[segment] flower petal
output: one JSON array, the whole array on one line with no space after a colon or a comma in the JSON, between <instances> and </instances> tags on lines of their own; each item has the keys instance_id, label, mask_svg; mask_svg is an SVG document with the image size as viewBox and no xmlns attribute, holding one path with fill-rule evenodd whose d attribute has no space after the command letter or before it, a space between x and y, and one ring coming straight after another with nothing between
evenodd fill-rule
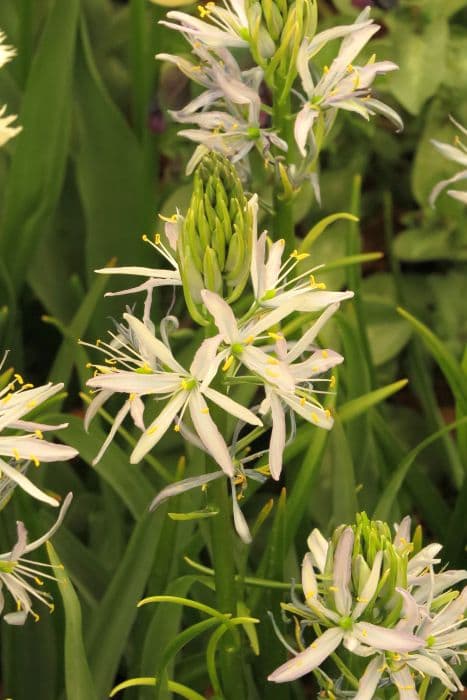
<instances>
[{"instance_id":1,"label":"flower petal","mask_svg":"<svg viewBox=\"0 0 467 700\"><path fill-rule=\"evenodd\" d=\"M373 698L382 674L384 666L384 658L377 656L369 663L364 673L359 682L358 689L356 694L353 700L372 700Z\"/></svg>"},{"instance_id":2,"label":"flower petal","mask_svg":"<svg viewBox=\"0 0 467 700\"><path fill-rule=\"evenodd\" d=\"M206 307L214 319L214 321L225 342L232 343L238 342L239 338L239 332L237 322L230 306L218 295L208 290L201 290L201 296Z\"/></svg>"},{"instance_id":3,"label":"flower petal","mask_svg":"<svg viewBox=\"0 0 467 700\"><path fill-rule=\"evenodd\" d=\"M365 622L354 623L353 632L353 636L363 644L370 646L376 649L398 653L404 653L416 650L425 646L425 641L417 636L395 629L388 629L380 626Z\"/></svg>"},{"instance_id":4,"label":"flower petal","mask_svg":"<svg viewBox=\"0 0 467 700\"><path fill-rule=\"evenodd\" d=\"M253 425L262 426L263 424L261 420L251 411L229 397L222 393L209 387L205 387L202 391L205 397L209 399L215 403L228 413L247 423Z\"/></svg>"},{"instance_id":5,"label":"flower petal","mask_svg":"<svg viewBox=\"0 0 467 700\"><path fill-rule=\"evenodd\" d=\"M189 392L185 391L181 391L174 395L151 424L142 435L136 445L130 457L130 463L135 464L141 461L146 454L156 445L166 432L179 411L185 403L189 396Z\"/></svg>"},{"instance_id":6,"label":"flower petal","mask_svg":"<svg viewBox=\"0 0 467 700\"><path fill-rule=\"evenodd\" d=\"M252 540L252 537L246 520L241 510L237 500L235 488L231 481L232 501L234 524L237 533L241 539L245 544L250 544Z\"/></svg>"},{"instance_id":7,"label":"flower petal","mask_svg":"<svg viewBox=\"0 0 467 700\"><path fill-rule=\"evenodd\" d=\"M334 556L333 577L333 585L335 589L334 596L335 604L338 611L341 615L349 615L351 609L352 597L349 589L349 585L351 574L351 561L354 538L353 530L349 527L346 527L339 538Z\"/></svg>"},{"instance_id":8,"label":"flower petal","mask_svg":"<svg viewBox=\"0 0 467 700\"><path fill-rule=\"evenodd\" d=\"M328 541L316 527L310 534L307 540L307 544L313 559L314 566L319 569L322 574L324 571L329 545Z\"/></svg>"},{"instance_id":9,"label":"flower petal","mask_svg":"<svg viewBox=\"0 0 467 700\"><path fill-rule=\"evenodd\" d=\"M279 480L282 469L282 462L286 439L286 432L285 413L280 400L273 390L269 390L271 414L272 418L272 427L269 448L269 466L271 475L274 480Z\"/></svg>"},{"instance_id":10,"label":"flower petal","mask_svg":"<svg viewBox=\"0 0 467 700\"><path fill-rule=\"evenodd\" d=\"M3 460L0 459L0 474L4 475L17 484L22 489L35 499L46 503L52 506L58 506L59 504L58 500L48 495L36 486L22 473L9 465Z\"/></svg>"},{"instance_id":11,"label":"flower petal","mask_svg":"<svg viewBox=\"0 0 467 700\"><path fill-rule=\"evenodd\" d=\"M208 407L200 391L196 390L192 390L189 402L190 414L192 418L194 427L206 449L223 470L229 476L234 476L234 471L233 462L225 441L214 422L210 416Z\"/></svg>"},{"instance_id":12,"label":"flower petal","mask_svg":"<svg viewBox=\"0 0 467 700\"><path fill-rule=\"evenodd\" d=\"M164 365L168 366L174 372L186 373L182 366L176 361L168 347L158 339L154 335L141 321L131 314L126 313L122 315L137 338L137 341L147 354L158 360Z\"/></svg>"},{"instance_id":13,"label":"flower petal","mask_svg":"<svg viewBox=\"0 0 467 700\"><path fill-rule=\"evenodd\" d=\"M149 506L149 510L152 511L156 510L159 506L170 498L190 490L204 485L207 483L225 476L224 472L220 470L220 471L201 475L181 480L166 487L156 496Z\"/></svg>"},{"instance_id":14,"label":"flower petal","mask_svg":"<svg viewBox=\"0 0 467 700\"><path fill-rule=\"evenodd\" d=\"M370 574L362 590L359 594L358 601L352 612L352 618L357 621L373 598L377 588L380 579L380 575L383 552L379 550L376 554Z\"/></svg>"},{"instance_id":15,"label":"flower petal","mask_svg":"<svg viewBox=\"0 0 467 700\"><path fill-rule=\"evenodd\" d=\"M417 692L414 680L407 666L401 670L392 672L390 675L399 692L399 696L400 700L419 700L419 696Z\"/></svg>"},{"instance_id":16,"label":"flower petal","mask_svg":"<svg viewBox=\"0 0 467 700\"><path fill-rule=\"evenodd\" d=\"M341 641L343 636L343 631L338 628L331 628L326 631L304 651L282 665L268 676L268 680L278 683L293 681L305 675L319 666L337 648Z\"/></svg>"}]
</instances>

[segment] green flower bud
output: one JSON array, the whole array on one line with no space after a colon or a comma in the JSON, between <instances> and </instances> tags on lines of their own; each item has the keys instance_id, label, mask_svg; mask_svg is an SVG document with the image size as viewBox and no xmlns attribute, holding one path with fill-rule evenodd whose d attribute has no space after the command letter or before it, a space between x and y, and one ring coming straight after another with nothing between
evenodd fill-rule
<instances>
[{"instance_id":1,"label":"green flower bud","mask_svg":"<svg viewBox=\"0 0 467 700\"><path fill-rule=\"evenodd\" d=\"M239 298L248 280L252 243L252 221L247 201L240 181L234 167L224 156L212 152L201 161L194 176L193 194L178 242L179 265L186 300L192 317L199 323L204 325L208 322L203 311L200 293L202 289L208 289L220 295L230 303Z\"/></svg>"}]
</instances>

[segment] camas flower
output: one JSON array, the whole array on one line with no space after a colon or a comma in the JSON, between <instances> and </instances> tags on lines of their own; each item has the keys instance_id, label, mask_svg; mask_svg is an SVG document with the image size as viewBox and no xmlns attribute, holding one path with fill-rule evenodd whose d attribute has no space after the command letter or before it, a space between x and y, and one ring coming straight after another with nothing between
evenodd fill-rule
<instances>
[{"instance_id":1,"label":"camas flower","mask_svg":"<svg viewBox=\"0 0 467 700\"><path fill-rule=\"evenodd\" d=\"M48 384L34 388L31 384L25 384L21 375L16 374L13 379L0 391L0 506L5 503L15 485L21 488L34 498L54 506L58 506L58 501L34 485L24 473L31 462L37 466L42 462L66 461L78 455L76 450L68 446L49 442L43 438L43 432L66 428L68 424L50 425L24 419L32 410L63 389L63 384ZM7 461L1 457L8 457Z\"/></svg>"},{"instance_id":2,"label":"camas flower","mask_svg":"<svg viewBox=\"0 0 467 700\"><path fill-rule=\"evenodd\" d=\"M171 11L166 15L170 21L163 21L159 23L181 32L191 40L195 40L209 47L247 47L249 43L249 26L247 13L243 0L225 0L223 8L214 2L209 2L204 6L199 6L199 10L202 17L208 17L212 22L208 22L179 11Z\"/></svg>"},{"instance_id":3,"label":"camas flower","mask_svg":"<svg viewBox=\"0 0 467 700\"><path fill-rule=\"evenodd\" d=\"M196 432L208 452L228 475L233 475L233 464L224 439L210 415L205 399L210 400L232 415L254 425L261 425L261 420L246 408L209 386L216 373L222 358L216 355L220 340L217 336L205 340L198 349L188 372L183 368L173 356L168 346L161 341L140 321L130 314L123 314L139 347L144 349L146 356L153 356L152 366L146 366L142 372L123 370L112 367L97 366L98 374L87 382L90 387L104 392L105 399L115 392L128 394L129 398L117 416L108 437L96 459L100 458L136 399L140 401L142 396L155 395L169 400L154 420L146 429L142 423L142 407L139 416L139 425L144 431L133 451L129 462L137 463L156 445L176 419L175 429L179 431L184 412L188 408ZM95 404L92 411L93 416L99 404Z\"/></svg>"},{"instance_id":4,"label":"camas flower","mask_svg":"<svg viewBox=\"0 0 467 700\"><path fill-rule=\"evenodd\" d=\"M450 185L454 184L467 179L467 146L456 136L455 142L454 146L432 139L431 142L447 159L457 163L465 168L452 177L438 183L433 189L430 196L430 204L433 206L440 193ZM467 192L450 188L447 193L452 197L467 205ZM467 135L467 130L460 124L451 118L452 122L463 135Z\"/></svg>"},{"instance_id":5,"label":"camas flower","mask_svg":"<svg viewBox=\"0 0 467 700\"><path fill-rule=\"evenodd\" d=\"M359 655L366 655L383 650L399 654L415 650L424 646L424 641L407 631L391 628L369 621L365 614L373 604L381 581L383 557L383 551L376 552L372 566L361 571L357 581L352 580L353 550L355 537L352 528L346 527L338 535L334 554L326 575L317 579L314 570L315 557L310 553L306 554L302 566L302 582L306 605L310 612L310 617L327 629L303 651L277 669L269 676L269 680L276 682L287 682L298 678L320 666L342 643L350 651Z\"/></svg>"},{"instance_id":6,"label":"camas flower","mask_svg":"<svg viewBox=\"0 0 467 700\"><path fill-rule=\"evenodd\" d=\"M22 126L12 126L18 116L14 115L8 115L4 116L6 111L6 105L0 108L0 147L5 144L22 130ZM6 44L6 35L0 31L0 68L13 59L16 54L16 50L11 46Z\"/></svg>"},{"instance_id":7,"label":"camas flower","mask_svg":"<svg viewBox=\"0 0 467 700\"><path fill-rule=\"evenodd\" d=\"M331 429L334 421L329 411L323 408L316 398L316 390L313 385L318 375L341 363L344 359L341 355L330 349L314 349L311 355L301 362L296 362L301 355L307 351L326 322L339 308L338 303L328 307L318 319L290 349L282 336L278 336L276 344L276 355L280 361L284 363L294 380L294 391L286 390L270 384L265 386L265 398L260 407L260 415L270 412L272 424L269 451L269 466L272 477L278 481L282 470L282 459L286 441L286 408L296 413L312 424L328 430ZM318 381L327 381L332 385L331 380L319 379Z\"/></svg>"},{"instance_id":8,"label":"camas flower","mask_svg":"<svg viewBox=\"0 0 467 700\"><path fill-rule=\"evenodd\" d=\"M33 583L39 586L43 585L42 578L55 580L54 576L46 573L48 566L40 562L34 562L24 556L37 549L50 539L61 525L72 500L72 494L69 492L62 505L57 520L47 533L36 540L28 544L27 539L27 532L23 523L18 520L17 525L17 542L11 551L0 555L0 612L2 612L5 604L4 597L1 591L3 587L9 592L16 604L16 611L5 614L2 618L10 625L23 625L29 614L37 621L40 617L33 609L33 599L37 600L48 607L52 612L54 607L50 600L51 596L35 587Z\"/></svg>"},{"instance_id":9,"label":"camas flower","mask_svg":"<svg viewBox=\"0 0 467 700\"><path fill-rule=\"evenodd\" d=\"M371 95L371 86L378 74L382 74L398 69L397 65L389 61L376 62L373 56L364 67L353 66L353 61L380 27L368 19L369 9L363 11L353 25L336 27L317 34L311 41L305 40L300 48L297 60L297 67L306 96L304 105L296 117L294 129L295 139L301 153L305 157L307 143L311 142L314 151L314 140L313 129L315 122L322 113L325 118L325 130L329 129L338 109L354 112L359 114L367 120L376 113L380 113L392 120L398 129L403 129L403 124L398 114L392 109ZM343 41L337 56L315 85L308 62L329 40L343 37Z\"/></svg>"}]
</instances>

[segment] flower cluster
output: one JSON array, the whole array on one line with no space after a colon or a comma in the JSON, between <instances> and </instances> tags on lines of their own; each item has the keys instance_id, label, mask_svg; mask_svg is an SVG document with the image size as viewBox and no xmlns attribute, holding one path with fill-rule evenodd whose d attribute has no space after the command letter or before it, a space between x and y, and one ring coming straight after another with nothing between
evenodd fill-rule
<instances>
[{"instance_id":1,"label":"flower cluster","mask_svg":"<svg viewBox=\"0 0 467 700\"><path fill-rule=\"evenodd\" d=\"M39 468L41 462L52 462L69 460L77 455L77 451L69 446L52 443L44 438L44 432L66 428L67 424L54 425L44 424L28 418L28 414L37 409L62 389L64 384L48 384L38 387L25 383L21 375L17 373L8 379L6 385L0 391L0 509L5 507L17 486L32 497L51 506L60 506L57 498L47 493L36 485L27 476L28 467L32 464ZM52 536L61 523L73 496L69 494L62 504L58 518L54 526L40 539L32 543L27 544L27 532L22 522L17 523L17 543L10 552L0 555L0 589L4 586L9 591L17 606L17 611L4 614L3 619L10 624L23 624L30 613L37 621L38 616L33 610L31 598L35 598L52 609L48 594L41 592L31 584L43 585L42 578L54 578L41 570L45 565L24 559L24 555L36 549ZM4 597L0 595L2 610L4 605Z\"/></svg>"},{"instance_id":2,"label":"flower cluster","mask_svg":"<svg viewBox=\"0 0 467 700\"><path fill-rule=\"evenodd\" d=\"M317 6L313 0L294 3L289 7L267 2L250 4L240 0L227 2L223 8L212 2L199 6L201 19L179 11L171 11L163 24L182 33L191 45L192 59L169 54L159 54L157 58L173 63L181 71L205 90L182 109L171 113L176 121L197 126L178 133L199 144L188 166L189 173L208 150L215 150L227 156L248 172L247 154L255 147L266 162L282 162L284 153L292 147L285 128L273 118L273 128L268 125L268 116L288 101L298 75L300 82L293 91L297 112L293 117L295 142L302 157L300 164L290 162L289 179L295 182L314 175L319 152L339 110L355 112L367 120L375 114L382 114L402 130L402 121L396 112L373 95L372 84L377 76L397 69L397 65L389 61L376 62L374 55L363 67L354 65L354 61L379 28L369 16L369 8L364 9L353 24L335 27L316 33ZM329 67L319 68L319 52L330 42L337 39L343 40L337 55ZM248 47L256 65L243 71L228 48ZM266 94L272 94L275 108L263 101Z\"/></svg>"},{"instance_id":3,"label":"flower cluster","mask_svg":"<svg viewBox=\"0 0 467 700\"><path fill-rule=\"evenodd\" d=\"M106 355L104 364L94 364L95 374L87 383L95 395L87 410L86 427L104 403L115 394L123 394L126 398L96 459L100 459L128 414L141 433L129 461L136 464L158 443L171 426L210 455L235 487L246 482L243 460L246 455L237 452L235 442L229 445L215 415L211 416L211 406L238 420L239 431L248 426L265 431L270 428L268 467L273 479L279 479L287 436L287 414L294 425L296 415L315 425L329 430L334 422L330 412L319 403L317 386L332 384L333 379L320 376L342 362L342 356L330 349L321 349L315 341L325 322L337 311L340 302L353 296L352 292L332 292L316 281L310 269L294 275L297 265L309 256L294 250L283 263L284 241L271 242L265 232L258 236L258 201L255 195L248 202L231 165L215 154L205 159L199 168L191 206L185 218L178 214L176 223L168 221L173 271L167 271L166 283L182 284L188 309L193 319L205 328L205 339L199 343L189 367L183 366L171 350L169 328L178 328L178 320L169 316L161 322L158 338L150 316L151 291L164 277L163 271L137 267L136 274L147 274L148 280L138 287L126 291L145 290L148 294L142 321L132 313L126 313L108 342L98 341L97 346ZM313 313L318 316L297 340L284 337L280 325L296 311ZM255 404L247 407L235 399L235 386L241 382L256 386ZM233 304L250 281L250 306L239 313ZM149 396L161 405L154 418L153 401L145 412ZM220 160L225 178L212 179L211 172L218 173ZM168 249L157 235L155 245L168 255ZM187 489L201 483L188 480ZM131 273L134 268L120 268L123 273Z\"/></svg>"},{"instance_id":4,"label":"flower cluster","mask_svg":"<svg viewBox=\"0 0 467 700\"><path fill-rule=\"evenodd\" d=\"M4 105L0 108L0 148L21 131L22 127L18 126L12 126L16 119L16 115L5 115L7 107L8 106ZM0 31L0 68L13 59L16 54L16 50L11 46L6 44L6 37L4 33Z\"/></svg>"},{"instance_id":5,"label":"flower cluster","mask_svg":"<svg viewBox=\"0 0 467 700\"><path fill-rule=\"evenodd\" d=\"M442 547L438 543L421 547L421 532L418 528L411 539L411 522L408 516L396 527L394 537L386 523L371 521L364 513L357 516L355 526L339 526L329 541L317 530L313 530L308 539L309 550L302 562L302 581L305 604L297 600L282 607L300 621L298 640L302 650L272 673L268 679L278 683L291 681L320 668L318 679L328 692L347 684L355 690L352 696L359 700L377 699L379 689L391 684L402 700L418 699L417 687L422 684L425 688L435 678L453 693L463 687L452 666L466 656L467 630L464 626L464 613L467 606L467 587L460 592L451 588L467 578L467 571L443 569L436 573L435 566L441 562L437 557ZM320 667L335 651L338 655L337 662L342 676L334 683ZM348 668L350 658L353 670L361 666L359 684ZM316 638L309 644L304 639L311 627Z\"/></svg>"},{"instance_id":6,"label":"flower cluster","mask_svg":"<svg viewBox=\"0 0 467 700\"><path fill-rule=\"evenodd\" d=\"M467 179L467 146L456 136L454 145L447 144L433 139L432 144L448 159L463 166L463 169L451 177L438 183L433 189L430 196L430 203L433 205L441 192L448 187L462 181ZM467 205L467 192L455 189L448 189L447 193L453 198ZM451 118L452 122L463 135L467 136L467 130L455 120Z\"/></svg>"}]
</instances>

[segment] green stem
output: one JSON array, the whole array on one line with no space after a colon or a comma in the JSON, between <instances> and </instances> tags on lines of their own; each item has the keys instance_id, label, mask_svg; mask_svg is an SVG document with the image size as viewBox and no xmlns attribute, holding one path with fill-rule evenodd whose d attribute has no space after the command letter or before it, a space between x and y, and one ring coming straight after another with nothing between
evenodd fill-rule
<instances>
[{"instance_id":1,"label":"green stem","mask_svg":"<svg viewBox=\"0 0 467 700\"><path fill-rule=\"evenodd\" d=\"M274 213L273 233L276 240L283 238L286 243L286 251L290 253L295 247L295 237L293 211L293 200L291 194L284 191L284 187L277 171L274 189L274 198L273 203L275 215ZM283 81L279 81L274 92L273 105L273 127L278 133L288 144L288 150L285 156L287 165L292 162L293 156L292 150L293 146L293 134L292 123L290 119L290 113L291 105L289 96L284 100L279 99L283 88Z\"/></svg>"},{"instance_id":2,"label":"green stem","mask_svg":"<svg viewBox=\"0 0 467 700\"><path fill-rule=\"evenodd\" d=\"M214 504L220 512L211 522L211 537L212 555L214 567L217 603L218 611L225 613L236 614L235 566L233 557L234 535L231 517L231 506L225 480L217 480L210 486L210 493ZM236 630L232 630L221 639L219 650L219 655L221 676L226 700L235 700L241 697L247 697L242 668L243 664L241 653L240 636Z\"/></svg>"},{"instance_id":3,"label":"green stem","mask_svg":"<svg viewBox=\"0 0 467 700\"><path fill-rule=\"evenodd\" d=\"M147 67L147 32L145 6L144 0L131 0L130 7L131 37L130 51L131 59L133 91L133 117L136 131L140 139L142 139L146 130L147 112L148 82Z\"/></svg>"}]
</instances>

